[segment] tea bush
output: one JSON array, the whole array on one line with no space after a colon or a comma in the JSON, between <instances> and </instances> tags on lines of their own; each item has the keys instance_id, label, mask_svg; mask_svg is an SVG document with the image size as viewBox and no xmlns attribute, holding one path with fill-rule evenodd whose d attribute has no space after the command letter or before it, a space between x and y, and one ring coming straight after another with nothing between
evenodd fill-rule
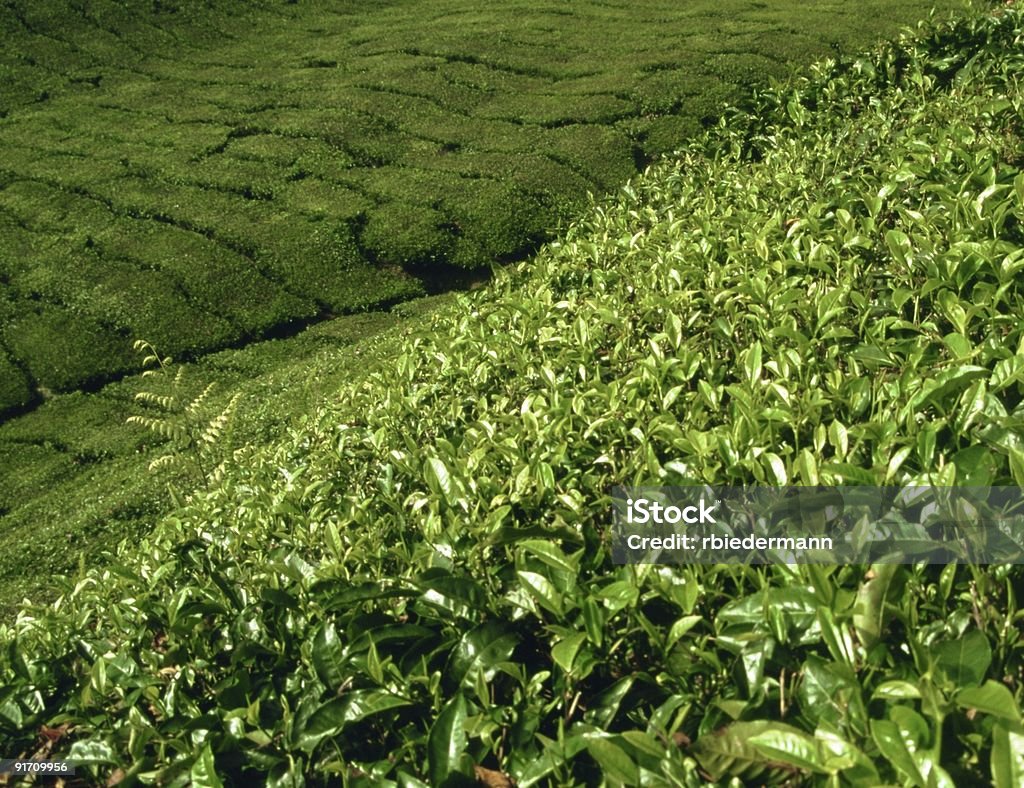
<instances>
[{"instance_id":1,"label":"tea bush","mask_svg":"<svg viewBox=\"0 0 1024 788\"><path fill-rule=\"evenodd\" d=\"M428 12L412 3L199 3L12 1L0 7L0 150L0 226L14 237L0 239L0 288L14 301L41 299L48 310L95 298L81 277L58 277L82 251L124 276L105 278L111 314L98 331L117 359L129 358L132 337L148 336L173 355L194 354L254 339L318 318L384 306L437 289L500 261L523 258L585 204L587 193L612 191L651 159L677 147L750 86L842 47L860 46L927 12L933 0L749 4L659 0L574 3L570 9L532 0L483 8L477 1L445 0ZM59 380L65 389L122 375L123 367L90 356ZM23 369L48 369L32 341L12 351ZM160 271L144 298L135 286L153 270ZM127 316L122 305L143 298L135 315ZM170 333L160 314L181 316ZM57 385L54 375L29 385ZM37 270L48 286L36 288Z\"/></svg>"},{"instance_id":2,"label":"tea bush","mask_svg":"<svg viewBox=\"0 0 1024 788\"><path fill-rule=\"evenodd\" d=\"M0 724L6 751L69 756L91 775L158 783L452 785L512 778L517 784L700 785L702 781L855 786L1021 784L1022 572L1009 566L615 566L609 553L610 491L617 483L1024 484L1021 446L1024 174L1019 166L1023 12L1009 7L925 30L856 60L822 63L803 78L759 94L745 111L730 112L707 136L591 208L536 259L498 277L493 288L458 300L405 342L390 364L349 386L274 445L252 450L215 486L100 569L83 569L54 604L27 608L2 634Z\"/></svg>"}]
</instances>

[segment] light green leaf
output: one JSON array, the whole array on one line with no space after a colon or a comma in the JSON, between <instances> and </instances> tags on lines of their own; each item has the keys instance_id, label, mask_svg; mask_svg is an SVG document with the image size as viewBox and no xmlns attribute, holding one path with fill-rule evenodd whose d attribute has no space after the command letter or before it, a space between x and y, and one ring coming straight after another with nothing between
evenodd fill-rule
<instances>
[{"instance_id":1,"label":"light green leaf","mask_svg":"<svg viewBox=\"0 0 1024 788\"><path fill-rule=\"evenodd\" d=\"M757 750L771 760L790 765L799 770L818 773L826 773L821 754L814 738L800 731L775 727L767 729L751 737L749 741Z\"/></svg>"},{"instance_id":2,"label":"light green leaf","mask_svg":"<svg viewBox=\"0 0 1024 788\"><path fill-rule=\"evenodd\" d=\"M989 680L979 687L967 687L957 693L955 700L959 707L965 709L974 709L1010 722L1021 722L1021 712L1012 694L1006 686L993 680Z\"/></svg>"},{"instance_id":3,"label":"light green leaf","mask_svg":"<svg viewBox=\"0 0 1024 788\"><path fill-rule=\"evenodd\" d=\"M453 498L454 488L448 469L444 462L439 457L429 457L424 466L424 475L428 485L433 493L442 497L446 502L451 503Z\"/></svg>"},{"instance_id":4,"label":"light green leaf","mask_svg":"<svg viewBox=\"0 0 1024 788\"><path fill-rule=\"evenodd\" d=\"M1020 788L1024 783L1024 727L1016 723L999 722L993 729L993 742L991 754L991 772L995 788Z\"/></svg>"},{"instance_id":5,"label":"light green leaf","mask_svg":"<svg viewBox=\"0 0 1024 788\"><path fill-rule=\"evenodd\" d=\"M694 615L684 616L673 623L666 640L666 649L671 649L674 644L698 623L704 620L702 616Z\"/></svg>"},{"instance_id":6,"label":"light green leaf","mask_svg":"<svg viewBox=\"0 0 1024 788\"><path fill-rule=\"evenodd\" d=\"M901 566L896 564L876 564L871 567L872 578L862 584L857 594L854 607L853 624L862 644L869 648L881 639L887 616L886 603L893 590L893 586L901 571Z\"/></svg>"},{"instance_id":7,"label":"light green leaf","mask_svg":"<svg viewBox=\"0 0 1024 788\"><path fill-rule=\"evenodd\" d=\"M872 700L878 699L901 700L914 700L922 698L921 693L917 686L905 680L892 680L884 682L877 687L872 695Z\"/></svg>"},{"instance_id":8,"label":"light green leaf","mask_svg":"<svg viewBox=\"0 0 1024 788\"><path fill-rule=\"evenodd\" d=\"M788 482L788 476L785 464L781 458L776 454L772 452L766 452L763 456L765 461L768 463L768 467L771 472L775 482L779 486L785 486Z\"/></svg>"},{"instance_id":9,"label":"light green leaf","mask_svg":"<svg viewBox=\"0 0 1024 788\"><path fill-rule=\"evenodd\" d=\"M222 788L223 784L218 777L212 751L209 744L205 744L196 759L193 763L189 774L191 786L195 788Z\"/></svg>"},{"instance_id":10,"label":"light green leaf","mask_svg":"<svg viewBox=\"0 0 1024 788\"><path fill-rule=\"evenodd\" d=\"M797 465L803 484L810 486L817 486L819 482L817 463L814 456L808 448L802 449L797 461Z\"/></svg>"},{"instance_id":11,"label":"light green leaf","mask_svg":"<svg viewBox=\"0 0 1024 788\"><path fill-rule=\"evenodd\" d=\"M887 483L893 480L899 469L913 450L913 446L907 445L899 448L891 457L888 463L884 480Z\"/></svg>"},{"instance_id":12,"label":"light green leaf","mask_svg":"<svg viewBox=\"0 0 1024 788\"><path fill-rule=\"evenodd\" d=\"M760 381L762 369L762 347L760 341L755 341L747 350L745 356L743 365L745 374L748 382L754 383Z\"/></svg>"},{"instance_id":13,"label":"light green leaf","mask_svg":"<svg viewBox=\"0 0 1024 788\"><path fill-rule=\"evenodd\" d=\"M882 754L897 771L916 785L924 786L926 782L912 754L904 740L896 723L886 720L872 720L870 726L872 737Z\"/></svg>"},{"instance_id":14,"label":"light green leaf","mask_svg":"<svg viewBox=\"0 0 1024 788\"><path fill-rule=\"evenodd\" d=\"M527 540L520 543L523 548L546 564L556 569L570 573L574 575L579 572L580 552L573 556L566 556L562 550L552 541L544 540Z\"/></svg>"},{"instance_id":15,"label":"light green leaf","mask_svg":"<svg viewBox=\"0 0 1024 788\"><path fill-rule=\"evenodd\" d=\"M1008 455L1010 471L1015 484L1020 487L1024 487L1024 451L1011 447L1008 450Z\"/></svg>"},{"instance_id":16,"label":"light green leaf","mask_svg":"<svg viewBox=\"0 0 1024 788\"><path fill-rule=\"evenodd\" d=\"M829 441L835 450L837 459L842 460L846 457L849 447L848 433L846 428L840 421L833 421L828 429Z\"/></svg>"},{"instance_id":17,"label":"light green leaf","mask_svg":"<svg viewBox=\"0 0 1024 788\"><path fill-rule=\"evenodd\" d=\"M573 663L577 653L587 637L585 633L574 633L561 639L552 649L552 659L567 673L571 673Z\"/></svg>"},{"instance_id":18,"label":"light green leaf","mask_svg":"<svg viewBox=\"0 0 1024 788\"><path fill-rule=\"evenodd\" d=\"M67 757L68 761L79 765L102 764L116 764L118 760L114 750L104 742L84 740L79 740L72 744Z\"/></svg>"}]
</instances>

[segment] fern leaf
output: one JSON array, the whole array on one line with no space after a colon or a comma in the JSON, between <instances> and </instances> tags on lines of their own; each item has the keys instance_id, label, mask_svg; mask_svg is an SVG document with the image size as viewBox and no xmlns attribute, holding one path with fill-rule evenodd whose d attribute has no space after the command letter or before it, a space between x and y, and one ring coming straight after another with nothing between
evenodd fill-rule
<instances>
[{"instance_id":1,"label":"fern leaf","mask_svg":"<svg viewBox=\"0 0 1024 788\"><path fill-rule=\"evenodd\" d=\"M148 370L149 373L163 372L172 362L171 357L161 358L155 347L149 341L142 339L138 339L133 342L133 348L136 352L145 353L142 363L143 367L157 366L161 369Z\"/></svg>"},{"instance_id":2,"label":"fern leaf","mask_svg":"<svg viewBox=\"0 0 1024 788\"><path fill-rule=\"evenodd\" d=\"M135 400L149 404L155 405L166 411L173 411L177 402L173 396L165 395L160 395L154 392L142 391L134 395Z\"/></svg>"},{"instance_id":3,"label":"fern leaf","mask_svg":"<svg viewBox=\"0 0 1024 788\"><path fill-rule=\"evenodd\" d=\"M226 406L217 416L210 420L203 431L200 435L199 440L208 445L213 445L220 439L235 409L240 398L240 393L235 393Z\"/></svg>"},{"instance_id":4,"label":"fern leaf","mask_svg":"<svg viewBox=\"0 0 1024 788\"><path fill-rule=\"evenodd\" d=\"M187 437L187 431L183 425L164 419L146 416L135 415L127 418L125 422L139 425L160 436L173 440L181 440Z\"/></svg>"},{"instance_id":5,"label":"fern leaf","mask_svg":"<svg viewBox=\"0 0 1024 788\"><path fill-rule=\"evenodd\" d=\"M205 389L188 404L185 408L186 413L193 416L198 412L209 397L216 386L216 383L210 383Z\"/></svg>"},{"instance_id":6,"label":"fern leaf","mask_svg":"<svg viewBox=\"0 0 1024 788\"><path fill-rule=\"evenodd\" d=\"M182 459L181 455L167 454L154 459L149 463L148 467L150 471L172 467L181 463Z\"/></svg>"},{"instance_id":7,"label":"fern leaf","mask_svg":"<svg viewBox=\"0 0 1024 788\"><path fill-rule=\"evenodd\" d=\"M159 425L161 420L150 417L138 415L135 415L127 417L126 422L130 424L136 424L155 432L159 431Z\"/></svg>"}]
</instances>

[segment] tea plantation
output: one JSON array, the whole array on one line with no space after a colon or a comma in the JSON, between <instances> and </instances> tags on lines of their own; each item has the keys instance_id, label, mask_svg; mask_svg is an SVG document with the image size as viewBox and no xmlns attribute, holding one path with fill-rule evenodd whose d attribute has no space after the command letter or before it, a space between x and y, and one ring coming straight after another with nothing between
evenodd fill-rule
<instances>
[{"instance_id":1,"label":"tea plantation","mask_svg":"<svg viewBox=\"0 0 1024 788\"><path fill-rule=\"evenodd\" d=\"M389 359L263 447L255 447L150 534L125 542L103 567L83 567L52 604L27 607L0 635L0 752L73 759L86 779L111 784L433 786L625 785L1018 786L1024 784L1022 573L1020 566L888 564L869 566L616 566L609 555L610 491L618 483L1024 485L1024 235L1023 12L1011 4L928 27L857 58L824 61L796 80L759 92L697 140L590 207L534 259L499 273L490 287L441 305L424 329L393 339Z\"/></svg>"},{"instance_id":2,"label":"tea plantation","mask_svg":"<svg viewBox=\"0 0 1024 788\"><path fill-rule=\"evenodd\" d=\"M466 279L466 271L525 256L594 193L615 189L655 155L671 150L716 115L721 103L749 85L826 54L851 51L925 14L934 0L890 0L750 3L742 0L548 3L526 0L491 5L461 0L431 2L147 2L10 0L0 13L0 414L28 406L53 392L91 388L135 369L132 339L145 337L176 357L190 357L264 336L279 336L317 318L388 305Z\"/></svg>"}]
</instances>

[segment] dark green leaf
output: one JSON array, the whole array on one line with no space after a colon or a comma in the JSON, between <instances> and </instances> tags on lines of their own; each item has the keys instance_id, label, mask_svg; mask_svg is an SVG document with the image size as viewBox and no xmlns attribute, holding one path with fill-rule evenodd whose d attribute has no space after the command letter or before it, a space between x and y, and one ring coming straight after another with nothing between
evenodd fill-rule
<instances>
[{"instance_id":1,"label":"dark green leaf","mask_svg":"<svg viewBox=\"0 0 1024 788\"><path fill-rule=\"evenodd\" d=\"M488 678L495 665L510 658L518 641L518 636L503 622L489 621L470 630L461 638L457 647L452 651L445 676L455 689L468 689L476 685L477 677L481 673Z\"/></svg>"},{"instance_id":2,"label":"dark green leaf","mask_svg":"<svg viewBox=\"0 0 1024 788\"><path fill-rule=\"evenodd\" d=\"M332 622L327 622L322 626L314 640L312 648L312 658L315 669L319 678L330 691L334 691L343 684L347 675L342 654L343 648L337 633L335 626Z\"/></svg>"},{"instance_id":3,"label":"dark green leaf","mask_svg":"<svg viewBox=\"0 0 1024 788\"><path fill-rule=\"evenodd\" d=\"M798 731L785 724L766 721L736 722L713 733L700 737L691 748L691 753L705 770L716 780L732 777L736 777L748 783L775 783L790 779L799 773L798 769L789 764L785 764L766 756L750 742L753 737L769 731Z\"/></svg>"},{"instance_id":4,"label":"dark green leaf","mask_svg":"<svg viewBox=\"0 0 1024 788\"><path fill-rule=\"evenodd\" d=\"M748 740L760 753L770 760L788 765L805 772L826 773L823 763L823 759L814 738L798 730L785 727L779 724L753 735Z\"/></svg>"},{"instance_id":5,"label":"dark green leaf","mask_svg":"<svg viewBox=\"0 0 1024 788\"><path fill-rule=\"evenodd\" d=\"M611 738L596 735L586 737L587 751L597 762L605 776L613 784L619 784L631 786L640 784L638 767L628 753Z\"/></svg>"},{"instance_id":6,"label":"dark green leaf","mask_svg":"<svg viewBox=\"0 0 1024 788\"><path fill-rule=\"evenodd\" d=\"M296 733L300 747L310 753L324 738L339 733L348 725L369 716L398 707L408 705L409 701L385 691L373 689L364 689L350 692L326 702L314 711L306 723L304 728Z\"/></svg>"},{"instance_id":7,"label":"dark green leaf","mask_svg":"<svg viewBox=\"0 0 1024 788\"><path fill-rule=\"evenodd\" d=\"M992 660L992 652L987 637L979 630L972 630L956 640L940 643L931 650L938 669L944 673L950 682L961 688L981 684Z\"/></svg>"},{"instance_id":8,"label":"dark green leaf","mask_svg":"<svg viewBox=\"0 0 1024 788\"><path fill-rule=\"evenodd\" d=\"M602 728L609 728L618 713L622 702L632 688L637 680L635 676L627 676L620 679L595 697L588 699L588 709L585 716L588 722Z\"/></svg>"},{"instance_id":9,"label":"dark green leaf","mask_svg":"<svg viewBox=\"0 0 1024 788\"><path fill-rule=\"evenodd\" d=\"M543 607L560 617L564 614L566 607L564 597L547 577L538 573L524 570L519 570L517 574L526 589Z\"/></svg>"},{"instance_id":10,"label":"dark green leaf","mask_svg":"<svg viewBox=\"0 0 1024 788\"><path fill-rule=\"evenodd\" d=\"M422 590L421 602L449 614L453 614L461 618L471 620L477 619L480 613L487 610L488 596L479 585L468 577L443 576L431 578L420 583Z\"/></svg>"},{"instance_id":11,"label":"dark green leaf","mask_svg":"<svg viewBox=\"0 0 1024 788\"><path fill-rule=\"evenodd\" d=\"M432 785L439 786L453 773L457 772L460 757L467 745L465 726L467 714L467 704L463 695L459 692L443 707L430 729L427 746L430 781Z\"/></svg>"}]
</instances>

